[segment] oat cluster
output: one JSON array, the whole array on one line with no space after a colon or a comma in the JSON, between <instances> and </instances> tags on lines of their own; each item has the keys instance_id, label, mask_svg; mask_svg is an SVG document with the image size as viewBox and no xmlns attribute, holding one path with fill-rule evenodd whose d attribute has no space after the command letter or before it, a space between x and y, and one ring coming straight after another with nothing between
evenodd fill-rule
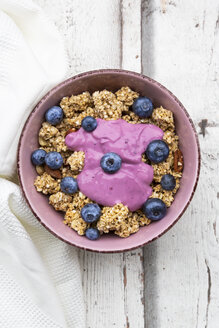
<instances>
[{"instance_id":1,"label":"oat cluster","mask_svg":"<svg viewBox=\"0 0 219 328\"><path fill-rule=\"evenodd\" d=\"M52 194L58 192L60 189L60 181L59 181L55 179L50 175L45 172L44 173L36 178L34 184L38 192L42 192L44 194Z\"/></svg>"},{"instance_id":2,"label":"oat cluster","mask_svg":"<svg viewBox=\"0 0 219 328\"><path fill-rule=\"evenodd\" d=\"M72 197L71 196L66 194L62 192L57 192L57 193L50 195L49 200L49 204L51 204L57 212L58 211L67 211L68 208L72 201Z\"/></svg>"},{"instance_id":3,"label":"oat cluster","mask_svg":"<svg viewBox=\"0 0 219 328\"><path fill-rule=\"evenodd\" d=\"M73 229L78 232L79 235L84 235L86 230L90 225L91 224L86 223L81 217L80 212L84 205L88 204L93 202L81 192L77 192L73 197L72 201L68 205L68 209L65 214L64 221L64 223Z\"/></svg>"},{"instance_id":4,"label":"oat cluster","mask_svg":"<svg viewBox=\"0 0 219 328\"><path fill-rule=\"evenodd\" d=\"M71 170L74 174L78 174L82 171L84 164L85 156L84 152L80 151L76 152L75 151L72 155L67 158L66 164L69 164Z\"/></svg>"},{"instance_id":5,"label":"oat cluster","mask_svg":"<svg viewBox=\"0 0 219 328\"><path fill-rule=\"evenodd\" d=\"M84 235L86 230L90 225L84 221L81 217L80 212L83 206L88 203L93 202L80 191L71 196L67 195L60 191L60 184L61 178L68 176L76 177L83 169L85 158L84 152L80 151L73 152L68 150L65 144L65 136L69 133L76 131L80 129L83 118L87 116L109 120L123 119L132 124L141 123L149 123L159 126L164 132L164 141L168 144L170 152L168 158L164 162L157 164L152 164L154 171L154 179L152 183L153 192L151 198L161 198L168 208L172 204L175 194L179 188L182 172L176 169L174 163L174 157L177 150L178 152L178 137L175 132L175 126L172 112L162 107L155 108L151 118L141 119L129 109L135 99L139 97L138 93L126 86L114 93L107 90L96 91L92 94L85 92L81 94L62 98L60 105L64 113L64 118L60 124L55 127L46 122L43 122L38 134L39 146L47 152L54 151L60 152L64 160L63 166L59 169L51 173L48 168L41 166L36 166L36 170L38 175L34 183L37 191L49 196L49 203L53 206L55 210L64 212L64 223L76 231L80 235ZM112 232L121 237L127 237L131 234L137 232L141 226L149 225L151 221L145 216L141 210L134 212L129 211L127 207L120 203L110 207L101 206L102 213L100 218L97 223L90 226L96 226L102 234ZM172 174L176 179L176 188L172 191L167 191L163 190L160 184L161 178L165 174ZM142 159L145 163L149 162L143 153Z\"/></svg>"},{"instance_id":6,"label":"oat cluster","mask_svg":"<svg viewBox=\"0 0 219 328\"><path fill-rule=\"evenodd\" d=\"M147 225L151 222L144 214L140 211L133 212L129 211L128 207L120 203L110 207L103 207L101 216L97 223L97 227L100 232L108 233L110 231L114 231L114 233L121 237L128 237L129 235L138 231L140 226Z\"/></svg>"}]
</instances>

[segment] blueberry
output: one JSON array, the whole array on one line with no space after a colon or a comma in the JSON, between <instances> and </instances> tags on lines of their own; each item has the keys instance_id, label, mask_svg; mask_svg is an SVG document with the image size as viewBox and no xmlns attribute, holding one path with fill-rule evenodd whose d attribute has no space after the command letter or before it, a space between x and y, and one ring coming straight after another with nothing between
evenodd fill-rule
<instances>
[{"instance_id":1,"label":"blueberry","mask_svg":"<svg viewBox=\"0 0 219 328\"><path fill-rule=\"evenodd\" d=\"M63 110L58 106L54 106L52 107L46 111L45 117L47 122L51 124L52 125L56 125L60 123L62 121L63 117Z\"/></svg>"},{"instance_id":2,"label":"blueberry","mask_svg":"<svg viewBox=\"0 0 219 328\"><path fill-rule=\"evenodd\" d=\"M44 164L45 161L46 151L41 149L39 149L35 150L33 153L32 151L31 159L33 164L36 165L40 165Z\"/></svg>"},{"instance_id":3,"label":"blueberry","mask_svg":"<svg viewBox=\"0 0 219 328\"><path fill-rule=\"evenodd\" d=\"M60 153L53 151L54 152L50 152L46 154L45 158L45 162L48 167L52 169L58 169L62 166L63 162L63 159Z\"/></svg>"},{"instance_id":4,"label":"blueberry","mask_svg":"<svg viewBox=\"0 0 219 328\"><path fill-rule=\"evenodd\" d=\"M147 218L153 221L159 220L163 218L166 214L167 210L165 203L160 199L156 198L150 198L152 199L148 199L143 205L143 209L142 209Z\"/></svg>"},{"instance_id":5,"label":"blueberry","mask_svg":"<svg viewBox=\"0 0 219 328\"><path fill-rule=\"evenodd\" d=\"M91 240L97 240L99 238L100 234L98 230L99 229L93 228L88 228L85 233L86 237Z\"/></svg>"},{"instance_id":6,"label":"blueberry","mask_svg":"<svg viewBox=\"0 0 219 328\"><path fill-rule=\"evenodd\" d=\"M90 204L86 204L81 210L81 214L82 218L85 222L90 223L94 222L98 220L101 214L101 210L98 204L88 203Z\"/></svg>"},{"instance_id":7,"label":"blueberry","mask_svg":"<svg viewBox=\"0 0 219 328\"><path fill-rule=\"evenodd\" d=\"M162 176L161 181L161 185L164 190L172 190L174 189L176 185L176 181L174 177L172 177L174 176L170 174L166 174Z\"/></svg>"},{"instance_id":8,"label":"blueberry","mask_svg":"<svg viewBox=\"0 0 219 328\"><path fill-rule=\"evenodd\" d=\"M108 152L110 153L107 153L101 158L100 165L102 168L104 172L112 174L116 172L120 169L122 162L121 157L117 154L113 152Z\"/></svg>"},{"instance_id":9,"label":"blueberry","mask_svg":"<svg viewBox=\"0 0 219 328\"><path fill-rule=\"evenodd\" d=\"M150 117L153 111L153 104L149 98L145 97L140 97L136 99L133 104L132 107L133 112L141 118L145 118Z\"/></svg>"},{"instance_id":10,"label":"blueberry","mask_svg":"<svg viewBox=\"0 0 219 328\"><path fill-rule=\"evenodd\" d=\"M150 143L149 144L146 150L146 155L148 158L150 160L155 163L159 163L163 161L168 157L169 153L169 148L167 144L164 141L160 140L155 140Z\"/></svg>"},{"instance_id":11,"label":"blueberry","mask_svg":"<svg viewBox=\"0 0 219 328\"><path fill-rule=\"evenodd\" d=\"M84 130L88 132L91 132L95 130L97 126L97 122L96 119L90 116L88 116L83 119L81 124Z\"/></svg>"},{"instance_id":12,"label":"blueberry","mask_svg":"<svg viewBox=\"0 0 219 328\"><path fill-rule=\"evenodd\" d=\"M64 177L61 181L60 185L62 192L66 193L67 194L73 194L78 191L78 187L77 180L72 177L68 176L66 177Z\"/></svg>"}]
</instances>

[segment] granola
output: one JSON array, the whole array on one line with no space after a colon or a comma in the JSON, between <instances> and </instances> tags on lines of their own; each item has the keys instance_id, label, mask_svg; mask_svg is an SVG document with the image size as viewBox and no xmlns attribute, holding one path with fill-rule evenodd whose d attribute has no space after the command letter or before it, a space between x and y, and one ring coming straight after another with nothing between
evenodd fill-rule
<instances>
[{"instance_id":1,"label":"granola","mask_svg":"<svg viewBox=\"0 0 219 328\"><path fill-rule=\"evenodd\" d=\"M126 107L127 105L126 109L128 110L128 107L132 105L135 99L139 97L139 95L138 93L133 91L128 87L123 87L115 93L116 96L119 101L123 102ZM124 112L124 109L123 110Z\"/></svg>"},{"instance_id":2,"label":"granola","mask_svg":"<svg viewBox=\"0 0 219 328\"><path fill-rule=\"evenodd\" d=\"M74 96L73 94L71 97L65 97L61 100L60 105L60 106L63 110L64 113L67 118L70 118L74 117L76 111L77 112L82 112L86 110L89 106L93 106L92 105L93 100L89 92L83 92L82 94Z\"/></svg>"},{"instance_id":3,"label":"granola","mask_svg":"<svg viewBox=\"0 0 219 328\"><path fill-rule=\"evenodd\" d=\"M126 106L120 101L116 98L115 94L109 91L105 90L101 91L97 91L93 93L92 97L93 97L95 112L96 112L98 117L107 120L114 120L118 119L122 117L122 112L126 110L127 110L127 106Z\"/></svg>"},{"instance_id":4,"label":"granola","mask_svg":"<svg viewBox=\"0 0 219 328\"><path fill-rule=\"evenodd\" d=\"M48 174L45 171L44 173L36 178L34 184L38 192L42 192L44 194L52 194L57 192L60 190L60 186L59 181L53 178Z\"/></svg>"},{"instance_id":5,"label":"granola","mask_svg":"<svg viewBox=\"0 0 219 328\"><path fill-rule=\"evenodd\" d=\"M73 209L68 209L66 212L63 223L67 225L76 231L80 235L84 235L86 230L89 226L89 224L88 224L81 218L80 211Z\"/></svg>"},{"instance_id":6,"label":"granola","mask_svg":"<svg viewBox=\"0 0 219 328\"><path fill-rule=\"evenodd\" d=\"M70 167L72 172L76 173L74 174L79 174L80 171L82 171L84 164L85 155L84 152L80 151L79 152L75 152L70 156L67 159L66 164L69 164Z\"/></svg>"},{"instance_id":7,"label":"granola","mask_svg":"<svg viewBox=\"0 0 219 328\"><path fill-rule=\"evenodd\" d=\"M55 127L46 122L43 122L41 129L39 131L39 137L43 138L45 141L53 137L59 133L59 130Z\"/></svg>"},{"instance_id":8,"label":"granola","mask_svg":"<svg viewBox=\"0 0 219 328\"><path fill-rule=\"evenodd\" d=\"M158 125L163 131L170 130L174 131L175 127L174 123L173 114L170 110L164 109L162 106L153 110L152 117L153 121L157 123L155 124Z\"/></svg>"},{"instance_id":9,"label":"granola","mask_svg":"<svg viewBox=\"0 0 219 328\"><path fill-rule=\"evenodd\" d=\"M157 164L150 163L144 154L142 154L142 161L152 165L154 172L154 177L151 186L153 191L150 197L160 199L169 207L174 200L174 197L180 185L180 178L182 177L183 161L182 154L179 149L178 138L175 132L175 127L173 113L162 106L154 109L151 117L147 118L141 118L132 111L131 107L135 99L139 97L138 93L132 90L127 86L121 87L121 89L114 93L108 90L96 91L92 94L88 92L83 92L82 94L69 96L62 98L60 105L64 114L64 118L58 125L54 126L47 122L43 122L38 135L39 147L47 152L55 151L61 153L63 160L63 164L59 170L52 170L44 165L36 165L37 176L34 183L37 191L49 196L49 203L53 206L56 211L61 211L65 212L64 219L64 223L76 231L80 235L84 235L87 228L91 226L96 228L102 233L108 233L111 231L121 237L128 237L129 235L138 231L140 227L150 224L150 221L141 210L131 212L128 207L120 203L111 207L101 206L101 215L97 223L89 224L84 221L81 216L81 210L86 204L94 202L79 191L72 195L64 194L60 188L60 183L61 179L69 176L75 178L83 170L85 158L85 153L82 151L69 151L65 143L66 134L79 130L84 117L89 116L106 120L113 120L122 119L132 124L141 123L148 123L156 125L164 131L163 140L169 145L169 155L165 161ZM163 175L170 174L174 176L176 180L176 187L172 190L163 190L160 183Z\"/></svg>"},{"instance_id":10,"label":"granola","mask_svg":"<svg viewBox=\"0 0 219 328\"><path fill-rule=\"evenodd\" d=\"M97 228L101 231L107 233L111 230L118 230L124 222L127 217L128 217L129 211L128 207L123 205L124 204L118 203L120 204L117 204L112 207L103 207L102 212L102 214L99 220L98 219Z\"/></svg>"},{"instance_id":11,"label":"granola","mask_svg":"<svg viewBox=\"0 0 219 328\"><path fill-rule=\"evenodd\" d=\"M54 208L54 209L58 211L62 211L66 212L69 206L69 205L72 201L72 197L70 195L66 195L66 194L62 192L58 192L54 194L52 194L49 198L49 204L51 204Z\"/></svg>"}]
</instances>

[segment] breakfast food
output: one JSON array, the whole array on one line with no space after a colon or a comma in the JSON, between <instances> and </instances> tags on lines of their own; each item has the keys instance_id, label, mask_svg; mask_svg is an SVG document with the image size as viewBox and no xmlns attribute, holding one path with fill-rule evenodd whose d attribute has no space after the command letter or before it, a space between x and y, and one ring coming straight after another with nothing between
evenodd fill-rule
<instances>
[{"instance_id":1,"label":"breakfast food","mask_svg":"<svg viewBox=\"0 0 219 328\"><path fill-rule=\"evenodd\" d=\"M163 219L172 203L179 186L183 168L183 156L178 146L178 136L176 135L173 115L171 111L162 107L154 108L152 101L127 87L123 87L114 93L107 90L95 91L92 95L88 92L63 98L58 106L54 106L48 109L38 135L39 148L33 152L31 157L32 163L36 166L37 176L34 183L37 191L49 196L49 204L53 206L55 210L63 212L64 223L82 235L91 240L97 240L102 233L112 232L121 237L127 237L131 234L137 232L141 226L147 225L154 221Z\"/></svg>"}]
</instances>

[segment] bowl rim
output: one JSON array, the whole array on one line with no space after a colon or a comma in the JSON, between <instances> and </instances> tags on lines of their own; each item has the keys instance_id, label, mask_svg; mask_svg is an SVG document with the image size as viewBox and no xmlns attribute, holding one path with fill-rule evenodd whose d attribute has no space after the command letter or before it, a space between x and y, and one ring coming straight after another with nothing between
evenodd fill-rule
<instances>
[{"instance_id":1,"label":"bowl rim","mask_svg":"<svg viewBox=\"0 0 219 328\"><path fill-rule=\"evenodd\" d=\"M51 233L56 237L66 243L77 248L92 252L99 253L121 253L134 250L144 246L159 238L172 228L175 225L185 212L191 202L197 187L198 182L200 174L201 158L200 145L197 132L195 128L194 124L189 114L183 105L178 99L171 91L155 80L143 74L132 71L120 69L98 69L81 73L73 76L61 82L57 85L48 91L34 107L28 116L23 126L18 145L17 150L17 170L19 182L23 195L26 201L32 212L38 221ZM197 148L198 152L198 162L196 176L194 185L189 199L182 210L171 225L159 234L151 239L145 242L135 246L122 249L118 250L100 250L87 248L86 246L81 246L77 245L73 242L70 242L58 235L47 226L34 211L28 198L25 193L23 185L21 176L20 159L20 150L23 137L27 125L32 116L37 110L44 101L53 93L58 89L71 81L76 80L89 75L97 75L100 73L104 74L111 73L124 73L135 77L139 77L157 86L166 92L176 101L179 106L183 111L187 117L191 125L195 138Z\"/></svg>"}]
</instances>

